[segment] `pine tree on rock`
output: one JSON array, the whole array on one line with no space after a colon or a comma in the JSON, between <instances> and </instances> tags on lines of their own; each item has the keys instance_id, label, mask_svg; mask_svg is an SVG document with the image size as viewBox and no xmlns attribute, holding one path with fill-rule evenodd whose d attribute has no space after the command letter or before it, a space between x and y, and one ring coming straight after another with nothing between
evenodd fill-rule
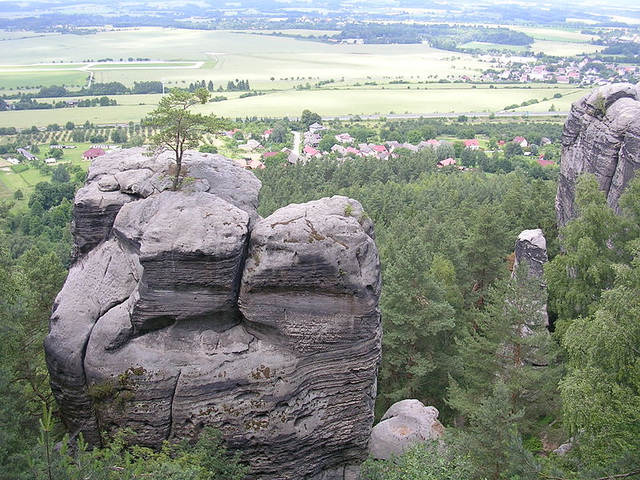
<instances>
[{"instance_id":1,"label":"pine tree on rock","mask_svg":"<svg viewBox=\"0 0 640 480\"><path fill-rule=\"evenodd\" d=\"M192 113L190 109L199 103L204 105L208 100L211 94L205 89L200 88L194 92L174 89L166 96L161 99L156 109L151 112L144 123L158 130L151 138L152 146L155 147L157 153L166 150L174 151L176 166L173 177L173 188L175 189L179 186L184 152L188 149L197 147L205 133L212 133L221 127L221 122L213 115L208 116Z\"/></svg>"}]
</instances>

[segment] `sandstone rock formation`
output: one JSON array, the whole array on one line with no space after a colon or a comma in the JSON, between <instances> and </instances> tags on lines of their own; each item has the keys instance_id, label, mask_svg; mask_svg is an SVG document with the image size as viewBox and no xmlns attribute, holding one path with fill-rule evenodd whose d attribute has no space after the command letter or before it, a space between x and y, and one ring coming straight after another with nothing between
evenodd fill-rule
<instances>
[{"instance_id":1,"label":"sandstone rock formation","mask_svg":"<svg viewBox=\"0 0 640 480\"><path fill-rule=\"evenodd\" d=\"M534 279L542 281L544 265L548 260L546 240L541 229L522 230L515 244L515 249L514 276L520 265L525 265L527 268L527 279Z\"/></svg>"},{"instance_id":2,"label":"sandstone rock formation","mask_svg":"<svg viewBox=\"0 0 640 480\"><path fill-rule=\"evenodd\" d=\"M594 174L601 188L606 194L609 206L617 210L619 197L640 166L640 85L624 84L613 84L598 88L574 103L564 128L562 142L563 148L556 204L558 223L561 227L575 216L575 186L578 175L586 172Z\"/></svg>"},{"instance_id":3,"label":"sandstone rock formation","mask_svg":"<svg viewBox=\"0 0 640 480\"><path fill-rule=\"evenodd\" d=\"M420 401L413 399L398 401L390 407L376 426L372 430L369 450L372 456L377 459L387 459L401 454L413 446L419 443L440 438L444 435L444 428L438 419L439 411L434 407L425 407Z\"/></svg>"},{"instance_id":4,"label":"sandstone rock formation","mask_svg":"<svg viewBox=\"0 0 640 480\"><path fill-rule=\"evenodd\" d=\"M179 192L169 191L170 156L150 158L137 150L105 155L92 164L86 186L77 194L73 225L77 259L55 304L45 345L52 387L68 430L98 445L101 431L131 427L139 444L156 447L166 439L192 438L207 424L221 429L231 448L239 448L252 468L253 479L355 479L358 465L364 460L372 424L381 335L379 310L380 268L371 224L358 202L340 196L283 208L261 220L256 212L259 181L224 157L191 153L183 160L189 179Z\"/></svg>"},{"instance_id":5,"label":"sandstone rock formation","mask_svg":"<svg viewBox=\"0 0 640 480\"><path fill-rule=\"evenodd\" d=\"M534 335L538 335L542 345L547 343L540 338L545 336L544 340L550 340L546 285L543 279L543 273L544 265L548 260L546 241L542 229L522 230L515 244L515 258L511 281L525 283L529 292L523 299L527 301L528 305L521 305L522 311L528 313L526 324L520 327L520 335L527 337ZM527 364L542 366L547 364L545 357L545 349L533 348L528 355L523 355L522 362ZM504 349L511 350L513 346L505 345ZM523 271L521 267L526 267ZM509 355L513 355L512 351Z\"/></svg>"}]
</instances>

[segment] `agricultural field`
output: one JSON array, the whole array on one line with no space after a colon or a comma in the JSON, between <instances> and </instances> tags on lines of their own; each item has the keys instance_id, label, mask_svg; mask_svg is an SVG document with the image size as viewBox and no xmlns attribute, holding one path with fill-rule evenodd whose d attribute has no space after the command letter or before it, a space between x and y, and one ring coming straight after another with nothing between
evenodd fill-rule
<instances>
[{"instance_id":1,"label":"agricultural field","mask_svg":"<svg viewBox=\"0 0 640 480\"><path fill-rule=\"evenodd\" d=\"M571 56L585 54L592 54L600 51L604 47L597 45L593 45L589 43L594 37L591 35L587 35L580 32L576 29L568 28L560 28L522 27L518 26L511 29L520 31L533 37L535 41L531 47L530 50L537 54L542 53L554 56Z\"/></svg>"},{"instance_id":2,"label":"agricultural field","mask_svg":"<svg viewBox=\"0 0 640 480\"><path fill-rule=\"evenodd\" d=\"M329 116L345 114L375 114L410 113L497 112L509 105L536 98L540 103L517 110L542 112L550 110L552 103L557 111L567 111L571 103L586 93L580 89L564 89L547 86L536 88L497 88L491 89L487 86L473 88L467 85L454 88L439 88L435 85L415 85L408 89L362 89L325 90L315 91L312 96L305 92L277 92L272 94L226 101L201 107L202 112L210 112L227 117L244 117L260 112L260 116L271 117L296 116L305 108L316 112L323 116ZM559 92L563 94L562 98L552 98L554 94ZM545 97L550 100L543 101Z\"/></svg>"},{"instance_id":3,"label":"agricultural field","mask_svg":"<svg viewBox=\"0 0 640 480\"><path fill-rule=\"evenodd\" d=\"M131 88L135 82L160 81L167 87L185 87L194 82L213 82L216 95L224 95L228 100L209 104L201 110L232 118L249 116L272 117L297 116L303 109L311 109L325 116L356 114L483 112L498 112L506 106L536 99L541 102L525 111L565 110L584 93L572 86L570 95L563 95L568 86L546 85L476 86L460 83L437 83L467 77L475 80L488 65L471 55L435 49L425 44L393 45L353 45L331 44L294 38L244 32L191 30L151 27L106 31L84 35L59 34L39 35L0 33L0 94L52 85L64 85L74 88L87 85L89 78L98 83L119 82ZM14 126L20 128L68 122L105 124L137 122L156 106L159 97L155 95L113 95L119 106L0 112L0 127ZM529 28L527 32L534 34L546 52L584 50L592 46L584 43L589 38L575 31ZM226 89L227 82L238 79L247 80L259 96L240 98L240 92L216 92ZM286 31L300 35L325 34L333 31ZM563 92L562 99L546 102L556 91Z\"/></svg>"}]
</instances>

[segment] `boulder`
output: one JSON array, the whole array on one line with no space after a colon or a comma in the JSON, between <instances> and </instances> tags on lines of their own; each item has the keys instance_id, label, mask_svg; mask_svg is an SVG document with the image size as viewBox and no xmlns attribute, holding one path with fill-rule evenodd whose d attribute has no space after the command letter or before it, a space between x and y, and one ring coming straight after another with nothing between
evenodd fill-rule
<instances>
[{"instance_id":1,"label":"boulder","mask_svg":"<svg viewBox=\"0 0 640 480\"><path fill-rule=\"evenodd\" d=\"M564 128L562 140L562 154L556 201L557 218L560 227L576 216L575 201L575 187L578 176L583 173L594 174L601 189L605 192L609 206L618 211L618 199L640 166L640 85L624 84L611 84L596 89L573 104Z\"/></svg>"},{"instance_id":2,"label":"boulder","mask_svg":"<svg viewBox=\"0 0 640 480\"><path fill-rule=\"evenodd\" d=\"M264 220L256 214L259 180L222 157L193 153L184 157L188 178L177 192L162 187L171 162L163 158L150 159L137 150L102 157L91 168L87 184L78 194L84 206L76 216L76 236L83 235L83 248L57 298L45 344L52 389L60 405L62 418L71 434L81 433L92 445L100 444L100 433L132 428L136 444L157 448L166 440L191 439L207 425L221 430L229 446L239 450L252 468L251 478L274 479L348 480L357 478L359 465L365 458L372 424L381 335L379 309L380 267L371 223L358 202L340 196L282 208ZM107 214L101 203L112 206Z\"/></svg>"},{"instance_id":3,"label":"boulder","mask_svg":"<svg viewBox=\"0 0 640 480\"><path fill-rule=\"evenodd\" d=\"M426 407L420 401L413 399L398 401L390 407L379 422L372 430L369 451L374 459L386 460L403 453L408 449L418 444L430 440L436 440L444 436L444 428L438 419L439 413L435 407Z\"/></svg>"}]
</instances>

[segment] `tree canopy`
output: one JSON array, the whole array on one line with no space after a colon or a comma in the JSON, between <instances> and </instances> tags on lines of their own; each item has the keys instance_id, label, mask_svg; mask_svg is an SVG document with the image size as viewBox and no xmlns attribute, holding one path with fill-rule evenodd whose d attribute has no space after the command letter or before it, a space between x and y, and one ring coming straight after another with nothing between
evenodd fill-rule
<instances>
[{"instance_id":1,"label":"tree canopy","mask_svg":"<svg viewBox=\"0 0 640 480\"><path fill-rule=\"evenodd\" d=\"M174 189L179 186L182 167L182 161L184 153L187 149L196 148L206 132L215 132L223 124L213 115L207 116L191 112L191 108L199 103L204 104L209 99L210 93L205 89L200 88L194 92L174 89L166 96L161 99L156 109L151 112L145 122L159 130L152 138L152 145L158 151L169 150L175 153L176 168L173 177L173 185Z\"/></svg>"}]
</instances>

